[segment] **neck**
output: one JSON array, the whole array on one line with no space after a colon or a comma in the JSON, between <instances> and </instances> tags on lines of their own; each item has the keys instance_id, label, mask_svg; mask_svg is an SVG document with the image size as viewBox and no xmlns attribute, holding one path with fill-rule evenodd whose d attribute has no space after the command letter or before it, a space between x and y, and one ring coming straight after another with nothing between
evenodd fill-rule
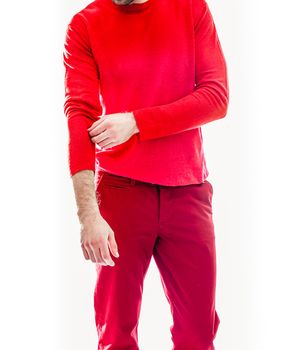
<instances>
[{"instance_id":1,"label":"neck","mask_svg":"<svg viewBox=\"0 0 308 350\"><path fill-rule=\"evenodd\" d=\"M120 5L126 5L137 4L141 4L146 2L149 0L112 0L115 4Z\"/></svg>"}]
</instances>

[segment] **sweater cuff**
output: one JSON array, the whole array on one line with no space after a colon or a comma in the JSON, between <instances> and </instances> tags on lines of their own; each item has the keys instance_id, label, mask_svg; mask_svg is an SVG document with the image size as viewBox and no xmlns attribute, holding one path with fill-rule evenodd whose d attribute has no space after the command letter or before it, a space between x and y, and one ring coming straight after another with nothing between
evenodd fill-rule
<instances>
[{"instance_id":1,"label":"sweater cuff","mask_svg":"<svg viewBox=\"0 0 308 350\"><path fill-rule=\"evenodd\" d=\"M132 112L135 118L136 123L139 130L139 132L137 135L139 140L142 141L148 140L157 137L159 137L159 133L160 125L155 120L152 116L153 113L157 113L157 109L156 111L151 105L150 107L146 107L134 110Z\"/></svg>"},{"instance_id":2,"label":"sweater cuff","mask_svg":"<svg viewBox=\"0 0 308 350\"><path fill-rule=\"evenodd\" d=\"M69 136L68 153L69 169L71 177L76 173L81 170L93 170L95 173L96 163L96 155L95 144L92 142L87 129L90 125L91 122L84 118L69 118L68 121Z\"/></svg>"}]
</instances>

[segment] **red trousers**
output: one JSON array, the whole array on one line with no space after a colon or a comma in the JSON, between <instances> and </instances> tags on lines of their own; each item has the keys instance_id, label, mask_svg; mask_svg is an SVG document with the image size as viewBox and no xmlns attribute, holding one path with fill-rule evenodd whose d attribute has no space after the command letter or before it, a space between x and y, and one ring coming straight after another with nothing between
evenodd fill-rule
<instances>
[{"instance_id":1,"label":"red trousers","mask_svg":"<svg viewBox=\"0 0 308 350\"><path fill-rule=\"evenodd\" d=\"M138 350L138 325L144 280L152 255L160 273L162 285L171 310L173 323L170 328L173 350L215 350L213 343L220 322L215 306L216 260L214 227L212 217L212 201L213 189L211 184L207 179L204 183L182 186L166 186L143 182L105 172L100 170L96 182L96 192L101 214L106 220L114 232L120 256L118 258L111 256L115 262L115 266L96 264L97 278L94 293L95 320L98 334L98 350Z\"/></svg>"}]
</instances>

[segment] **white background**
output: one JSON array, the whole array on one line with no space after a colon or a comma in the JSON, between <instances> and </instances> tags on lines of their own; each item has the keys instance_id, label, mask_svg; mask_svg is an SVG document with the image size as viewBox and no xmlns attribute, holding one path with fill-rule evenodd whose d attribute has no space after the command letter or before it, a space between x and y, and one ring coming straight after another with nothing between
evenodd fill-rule
<instances>
[{"instance_id":1,"label":"white background","mask_svg":"<svg viewBox=\"0 0 308 350\"><path fill-rule=\"evenodd\" d=\"M308 350L307 329L307 235L307 180L307 93L307 9L305 1L208 0L229 67L230 103L228 117L203 126L206 155L210 180L214 188L213 207L216 230L218 268L217 285L217 308L221 321L215 342L217 350ZM1 83L1 244L0 264L1 280L0 294L1 349L62 350L93 350L97 348L92 300L95 277L94 264L84 260L79 244L79 226L67 161L67 130L62 108L64 94L62 56L65 28L70 17L90 2L77 0L17 1L1 3L0 19L1 51L0 79ZM152 262L145 281L139 330L140 348L144 350L171 350L169 331L171 318L155 266Z\"/></svg>"}]
</instances>

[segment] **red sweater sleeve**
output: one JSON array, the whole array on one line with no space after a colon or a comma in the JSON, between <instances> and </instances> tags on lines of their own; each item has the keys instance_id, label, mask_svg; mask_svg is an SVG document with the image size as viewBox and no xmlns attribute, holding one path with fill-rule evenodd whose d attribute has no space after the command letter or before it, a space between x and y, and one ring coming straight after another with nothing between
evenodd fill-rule
<instances>
[{"instance_id":1,"label":"red sweater sleeve","mask_svg":"<svg viewBox=\"0 0 308 350\"><path fill-rule=\"evenodd\" d=\"M99 76L98 69L91 50L85 20L78 12L72 18L67 28L65 38L63 56L63 61L65 68L65 91L64 112L67 118L69 134L69 143L68 147L69 167L71 176L81 170L89 169L95 171L95 145L91 140L87 130L98 118L102 113L102 108L99 95Z\"/></svg>"},{"instance_id":2,"label":"red sweater sleeve","mask_svg":"<svg viewBox=\"0 0 308 350\"><path fill-rule=\"evenodd\" d=\"M226 61L221 46L213 18L206 0L196 0L192 2L197 5L194 10L195 14L195 88L193 92L177 100L167 104L153 106L137 109L132 111L135 117L139 132L138 136L141 141L161 137L199 127L204 124L224 117L227 112L229 97L229 92Z\"/></svg>"}]
</instances>

